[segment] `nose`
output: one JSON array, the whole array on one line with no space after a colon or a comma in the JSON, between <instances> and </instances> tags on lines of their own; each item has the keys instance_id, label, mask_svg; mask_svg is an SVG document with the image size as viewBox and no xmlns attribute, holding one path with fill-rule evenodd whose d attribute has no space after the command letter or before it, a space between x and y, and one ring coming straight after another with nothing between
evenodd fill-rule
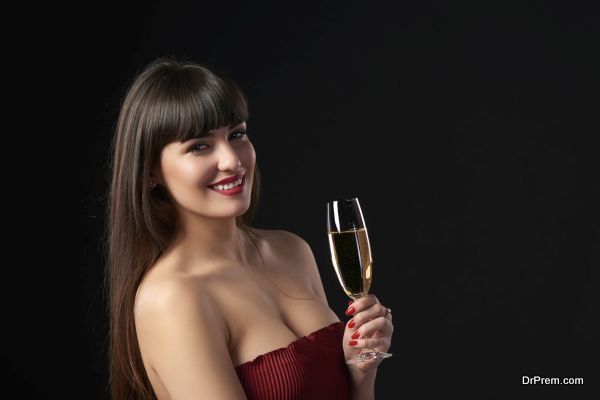
<instances>
[{"instance_id":1,"label":"nose","mask_svg":"<svg viewBox=\"0 0 600 400\"><path fill-rule=\"evenodd\" d=\"M217 153L218 159L218 169L222 171L238 171L242 164L240 159L235 149L228 143L223 143L220 147Z\"/></svg>"}]
</instances>

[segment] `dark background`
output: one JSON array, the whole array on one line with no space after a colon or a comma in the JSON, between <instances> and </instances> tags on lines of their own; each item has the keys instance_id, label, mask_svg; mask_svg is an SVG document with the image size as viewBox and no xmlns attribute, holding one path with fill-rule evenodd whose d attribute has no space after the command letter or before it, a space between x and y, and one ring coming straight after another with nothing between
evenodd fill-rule
<instances>
[{"instance_id":1,"label":"dark background","mask_svg":"<svg viewBox=\"0 0 600 400\"><path fill-rule=\"evenodd\" d=\"M109 146L121 100L135 73L156 57L171 53L215 66L235 79L248 94L250 107L249 134L255 146L265 185L256 227L294 231L312 245L331 307L343 321L347 301L331 267L325 232L325 201L353 195L361 200L371 239L375 266L372 293L394 310L393 356L379 367L376 389L377 399L428 399L440 396L467 399L592 399L600 393L599 349L600 329L600 187L598 178L599 10L589 4L536 2L394 2L334 1L310 5L305 2L197 2L191 5L157 1L112 5L105 3L78 8L56 5L27 10L13 37L29 37L15 54L7 51L5 64L25 74L24 79L5 73L6 81L28 82L10 100L17 113L6 118L17 121L16 145L6 146L6 155L18 159L4 170L8 218L19 216L6 250L17 259L6 263L3 284L4 324L1 353L3 390L16 389L14 398L106 398L107 320L104 307L102 239ZM522 385L522 377L584 377L584 386Z\"/></svg>"}]
</instances>

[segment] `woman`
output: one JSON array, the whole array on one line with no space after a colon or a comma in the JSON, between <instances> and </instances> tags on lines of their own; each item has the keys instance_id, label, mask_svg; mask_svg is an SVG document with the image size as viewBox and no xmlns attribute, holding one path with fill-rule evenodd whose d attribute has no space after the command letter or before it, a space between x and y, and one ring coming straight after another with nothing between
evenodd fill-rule
<instances>
[{"instance_id":1,"label":"woman","mask_svg":"<svg viewBox=\"0 0 600 400\"><path fill-rule=\"evenodd\" d=\"M393 329L390 312L372 294L353 303L346 314L354 317L345 325L328 306L312 250L303 239L287 231L255 229L249 226L258 198L260 182L255 152L247 132L248 111L245 96L234 82L193 62L162 58L148 65L135 79L122 104L114 140L108 219L108 274L110 325L110 377L113 399L158 399L163 400L273 398L300 399L374 399L374 381L380 359L349 365L345 364L364 347L388 351Z\"/></svg>"}]
</instances>

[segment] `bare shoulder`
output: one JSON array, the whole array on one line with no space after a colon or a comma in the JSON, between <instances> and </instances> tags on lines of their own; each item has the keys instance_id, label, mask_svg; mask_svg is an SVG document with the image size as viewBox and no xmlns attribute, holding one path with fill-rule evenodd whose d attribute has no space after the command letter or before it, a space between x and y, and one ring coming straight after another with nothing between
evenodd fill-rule
<instances>
[{"instance_id":1,"label":"bare shoulder","mask_svg":"<svg viewBox=\"0 0 600 400\"><path fill-rule=\"evenodd\" d=\"M280 264L286 266L291 266L289 273L299 274L307 278L313 291L320 299L324 304L328 304L324 291L319 269L312 250L308 242L304 239L295 233L283 230L258 230L258 233L268 242L269 248L280 259L285 261Z\"/></svg>"},{"instance_id":2,"label":"bare shoulder","mask_svg":"<svg viewBox=\"0 0 600 400\"><path fill-rule=\"evenodd\" d=\"M268 230L264 229L253 229L262 239L265 243L264 249L272 256L276 259L282 262L274 264L295 266L293 268L303 270L305 267L313 270L316 266L314 255L310 246L307 241L298 235L290 231L275 229Z\"/></svg>"},{"instance_id":3,"label":"bare shoulder","mask_svg":"<svg viewBox=\"0 0 600 400\"><path fill-rule=\"evenodd\" d=\"M140 285L137 292L134 305L134 316L139 335L144 334L144 328L163 323L172 319L185 318L191 314L198 318L211 321L209 329L202 331L214 336L214 341L222 337L227 343L228 329L225 321L210 293L202 279L197 277L190 277L171 275L162 275L146 279ZM153 349L149 348L148 354L151 355Z\"/></svg>"},{"instance_id":4,"label":"bare shoulder","mask_svg":"<svg viewBox=\"0 0 600 400\"><path fill-rule=\"evenodd\" d=\"M140 286L136 295L134 310L135 317L145 321L149 318L156 314L171 310L180 310L193 309L193 311L200 311L208 316L215 318L215 322L219 322L219 314L215 307L208 291L203 288L203 281L196 279L170 276L145 280Z\"/></svg>"},{"instance_id":5,"label":"bare shoulder","mask_svg":"<svg viewBox=\"0 0 600 400\"><path fill-rule=\"evenodd\" d=\"M160 377L160 381L172 399L191 399L198 393L204 393L210 398L221 398L244 399L244 395L228 352L226 323L207 290L203 290L203 282L194 279L170 276L159 279L146 280L137 292L134 308L135 325L142 353L151 368Z\"/></svg>"},{"instance_id":6,"label":"bare shoulder","mask_svg":"<svg viewBox=\"0 0 600 400\"><path fill-rule=\"evenodd\" d=\"M254 229L259 235L263 237L274 250L283 250L290 255L298 255L298 252L305 252L310 249L309 244L303 238L296 234L285 230L280 230L274 229L270 230L262 229Z\"/></svg>"}]
</instances>

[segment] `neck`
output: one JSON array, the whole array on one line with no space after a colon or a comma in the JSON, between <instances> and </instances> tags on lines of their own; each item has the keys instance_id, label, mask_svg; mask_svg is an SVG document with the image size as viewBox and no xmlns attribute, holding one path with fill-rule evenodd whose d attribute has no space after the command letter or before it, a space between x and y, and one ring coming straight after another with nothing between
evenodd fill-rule
<instances>
[{"instance_id":1,"label":"neck","mask_svg":"<svg viewBox=\"0 0 600 400\"><path fill-rule=\"evenodd\" d=\"M249 244L244 232L236 226L236 218L207 218L195 216L182 219L179 230L176 234L174 240L165 253L173 253L180 262L178 264L186 266L191 269L201 268L206 265L212 265L225 263L240 266L249 264L250 258Z\"/></svg>"}]
</instances>

